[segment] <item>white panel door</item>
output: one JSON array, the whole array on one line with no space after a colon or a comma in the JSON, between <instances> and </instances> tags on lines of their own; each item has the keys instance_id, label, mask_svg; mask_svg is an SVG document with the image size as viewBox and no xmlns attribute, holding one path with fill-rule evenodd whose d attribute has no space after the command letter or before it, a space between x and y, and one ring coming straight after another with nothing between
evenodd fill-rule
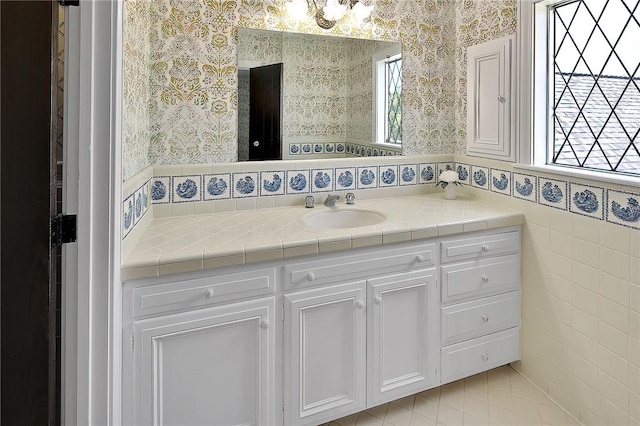
<instances>
[{"instance_id":1,"label":"white panel door","mask_svg":"<svg viewBox=\"0 0 640 426\"><path fill-rule=\"evenodd\" d=\"M285 295L285 425L317 424L365 409L365 281L299 292Z\"/></svg>"},{"instance_id":2,"label":"white panel door","mask_svg":"<svg viewBox=\"0 0 640 426\"><path fill-rule=\"evenodd\" d=\"M274 298L234 304L226 306L138 321L134 325L135 425L266 425L275 423L274 377L275 373L274 355L275 343L275 332L273 327Z\"/></svg>"},{"instance_id":3,"label":"white panel door","mask_svg":"<svg viewBox=\"0 0 640 426\"><path fill-rule=\"evenodd\" d=\"M424 390L438 383L437 372L439 344L438 340L439 324L439 300L436 284L435 269L421 271L372 279L368 281L368 346L367 350L368 378L368 406L370 407Z\"/></svg>"},{"instance_id":4,"label":"white panel door","mask_svg":"<svg viewBox=\"0 0 640 426\"><path fill-rule=\"evenodd\" d=\"M468 47L467 53L467 154L515 161L515 87L515 63L512 59L515 40L513 35Z\"/></svg>"}]
</instances>

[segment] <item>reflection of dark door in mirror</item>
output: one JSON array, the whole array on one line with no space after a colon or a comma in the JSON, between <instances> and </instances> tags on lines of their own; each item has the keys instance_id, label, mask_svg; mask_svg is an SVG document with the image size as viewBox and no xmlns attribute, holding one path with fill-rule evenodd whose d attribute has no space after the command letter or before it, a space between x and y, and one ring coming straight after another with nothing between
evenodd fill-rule
<instances>
[{"instance_id":1,"label":"reflection of dark door in mirror","mask_svg":"<svg viewBox=\"0 0 640 426\"><path fill-rule=\"evenodd\" d=\"M250 69L250 114L249 137L249 160L255 161L260 160L277 160L282 159L281 143L282 139L281 118L281 97L282 63L259 67Z\"/></svg>"}]
</instances>

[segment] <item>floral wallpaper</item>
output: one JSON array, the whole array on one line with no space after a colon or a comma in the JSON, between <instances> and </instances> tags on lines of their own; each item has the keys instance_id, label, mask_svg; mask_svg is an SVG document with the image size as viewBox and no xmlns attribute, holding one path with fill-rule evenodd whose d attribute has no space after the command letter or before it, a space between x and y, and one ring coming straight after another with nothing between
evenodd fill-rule
<instances>
[{"instance_id":1,"label":"floral wallpaper","mask_svg":"<svg viewBox=\"0 0 640 426\"><path fill-rule=\"evenodd\" d=\"M151 164L148 154L149 142L149 122L148 103L150 98L149 87L149 72L148 59L150 54L148 41L149 21L148 0L125 0L123 14L123 42L124 50L123 73L124 82L123 89L123 109L122 146L123 180L127 180Z\"/></svg>"},{"instance_id":2,"label":"floral wallpaper","mask_svg":"<svg viewBox=\"0 0 640 426\"><path fill-rule=\"evenodd\" d=\"M237 158L238 117L237 62L237 27L319 34L323 33L377 40L401 41L403 46L403 153L408 154L436 154L464 152L466 115L466 46L515 32L517 23L516 0L376 0L370 24L363 29L341 23L329 31L322 30L313 21L293 22L284 11L285 0L125 0L125 107L123 159L126 179L148 165L234 162ZM349 139L367 138L365 127L349 132ZM364 108L349 108L351 114L367 114ZM358 104L367 103L364 93ZM368 117L361 115L359 119L363 123Z\"/></svg>"},{"instance_id":3,"label":"floral wallpaper","mask_svg":"<svg viewBox=\"0 0 640 426\"><path fill-rule=\"evenodd\" d=\"M464 153L466 149L466 101L467 95L466 88L467 80L466 76L467 68L466 51L469 46L517 33L517 11L516 0L457 0L455 9L456 37L455 61L456 101L455 109L456 125L456 144L455 153Z\"/></svg>"},{"instance_id":4,"label":"floral wallpaper","mask_svg":"<svg viewBox=\"0 0 640 426\"><path fill-rule=\"evenodd\" d=\"M140 123L145 121L143 112L147 111L149 137L130 137L124 156L125 178L142 169L145 162L152 165L231 162L237 159L237 28L241 27L311 33L324 33L362 38L402 42L404 71L403 150L405 154L431 154L453 152L455 148L455 125L451 118L454 114L455 74L455 18L454 3L449 0L377 0L370 24L364 28L354 28L348 24L341 24L326 32L312 22L293 22L284 11L285 0L152 0L140 1L126 0L128 10L134 4L144 4L148 18L125 22L125 32L142 45L148 44L148 50L125 50L125 62L135 63L147 72L125 73L125 91L138 87L148 89L148 96L138 95L135 102L129 97L129 107L147 100L146 106L134 109ZM137 84L136 80L148 74L148 85ZM146 41L142 34L147 23L149 29ZM134 24L136 29L126 28Z\"/></svg>"}]
</instances>

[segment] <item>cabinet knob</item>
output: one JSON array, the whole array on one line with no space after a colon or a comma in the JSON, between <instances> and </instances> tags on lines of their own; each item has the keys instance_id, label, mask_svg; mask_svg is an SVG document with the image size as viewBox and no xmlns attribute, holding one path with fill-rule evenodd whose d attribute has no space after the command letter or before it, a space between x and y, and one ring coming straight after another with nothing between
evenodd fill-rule
<instances>
[{"instance_id":1,"label":"cabinet knob","mask_svg":"<svg viewBox=\"0 0 640 426\"><path fill-rule=\"evenodd\" d=\"M270 324L268 320L263 320L262 322L261 320L260 327L263 329L268 329L270 326Z\"/></svg>"},{"instance_id":2,"label":"cabinet knob","mask_svg":"<svg viewBox=\"0 0 640 426\"><path fill-rule=\"evenodd\" d=\"M498 96L497 99L498 102L500 103L504 103L506 102L506 98L502 96Z\"/></svg>"},{"instance_id":3,"label":"cabinet knob","mask_svg":"<svg viewBox=\"0 0 640 426\"><path fill-rule=\"evenodd\" d=\"M482 315L482 320L485 324L486 323L489 321L489 317L486 315Z\"/></svg>"},{"instance_id":4,"label":"cabinet knob","mask_svg":"<svg viewBox=\"0 0 640 426\"><path fill-rule=\"evenodd\" d=\"M420 263L424 261L424 256L422 255L416 255L415 260L416 262Z\"/></svg>"},{"instance_id":5,"label":"cabinet knob","mask_svg":"<svg viewBox=\"0 0 640 426\"><path fill-rule=\"evenodd\" d=\"M313 281L315 278L315 274L312 272L308 272L306 275L306 279L309 281Z\"/></svg>"},{"instance_id":6,"label":"cabinet knob","mask_svg":"<svg viewBox=\"0 0 640 426\"><path fill-rule=\"evenodd\" d=\"M482 278L482 282L484 283L488 283L489 281L489 277L485 275L483 275Z\"/></svg>"},{"instance_id":7,"label":"cabinet knob","mask_svg":"<svg viewBox=\"0 0 640 426\"><path fill-rule=\"evenodd\" d=\"M489 359L489 354L485 353L484 352L481 356L483 361L488 361Z\"/></svg>"},{"instance_id":8,"label":"cabinet knob","mask_svg":"<svg viewBox=\"0 0 640 426\"><path fill-rule=\"evenodd\" d=\"M382 302L382 298L379 296L377 296L373 298L374 303L378 305L380 305Z\"/></svg>"},{"instance_id":9,"label":"cabinet knob","mask_svg":"<svg viewBox=\"0 0 640 426\"><path fill-rule=\"evenodd\" d=\"M356 301L355 303L355 307L360 310L364 308L365 307L365 303L362 301Z\"/></svg>"},{"instance_id":10,"label":"cabinet knob","mask_svg":"<svg viewBox=\"0 0 640 426\"><path fill-rule=\"evenodd\" d=\"M489 250L489 246L487 245L482 245L482 247L481 247L483 252L488 252Z\"/></svg>"},{"instance_id":11,"label":"cabinet knob","mask_svg":"<svg viewBox=\"0 0 640 426\"><path fill-rule=\"evenodd\" d=\"M214 296L214 292L213 289L208 289L205 294L205 295L207 298L211 298Z\"/></svg>"},{"instance_id":12,"label":"cabinet knob","mask_svg":"<svg viewBox=\"0 0 640 426\"><path fill-rule=\"evenodd\" d=\"M256 147L260 146L260 142L257 140L256 139L253 143L253 146Z\"/></svg>"}]
</instances>

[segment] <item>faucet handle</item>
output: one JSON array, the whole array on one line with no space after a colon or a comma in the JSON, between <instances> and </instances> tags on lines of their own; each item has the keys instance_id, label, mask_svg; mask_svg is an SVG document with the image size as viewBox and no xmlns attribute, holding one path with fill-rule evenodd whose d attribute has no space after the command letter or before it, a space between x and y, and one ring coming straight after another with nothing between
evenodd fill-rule
<instances>
[{"instance_id":1,"label":"faucet handle","mask_svg":"<svg viewBox=\"0 0 640 426\"><path fill-rule=\"evenodd\" d=\"M348 205L352 205L355 204L355 194L353 193L347 193L345 197L346 198L346 202Z\"/></svg>"},{"instance_id":2,"label":"faucet handle","mask_svg":"<svg viewBox=\"0 0 640 426\"><path fill-rule=\"evenodd\" d=\"M314 204L315 200L313 196L309 195L305 197L305 208L314 208Z\"/></svg>"}]
</instances>

